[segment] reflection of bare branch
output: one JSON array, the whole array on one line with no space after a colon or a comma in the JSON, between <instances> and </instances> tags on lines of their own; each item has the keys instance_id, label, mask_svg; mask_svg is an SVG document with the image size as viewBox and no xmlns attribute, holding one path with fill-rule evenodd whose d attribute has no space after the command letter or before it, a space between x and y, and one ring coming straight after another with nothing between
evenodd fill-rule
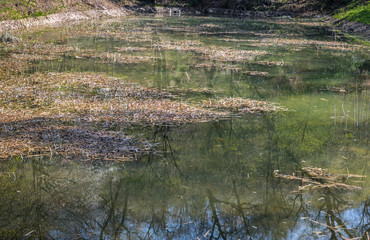
<instances>
[{"instance_id":1,"label":"reflection of bare branch","mask_svg":"<svg viewBox=\"0 0 370 240\"><path fill-rule=\"evenodd\" d=\"M98 224L101 226L100 239L103 239L104 234L105 230L108 225L110 221L114 216L114 212L116 211L115 207L118 198L119 192L119 190L122 184L122 181L120 181L117 189L119 189L114 193L113 194L112 185L113 184L111 181L110 186L110 200L107 201L111 203L110 204L107 216L102 225Z\"/></svg>"},{"instance_id":2,"label":"reflection of bare branch","mask_svg":"<svg viewBox=\"0 0 370 240\"><path fill-rule=\"evenodd\" d=\"M237 192L235 180L233 180L233 188L235 196L237 200L237 208L236 208L241 217L242 217L244 225L246 232L250 237L251 235L251 234L249 230L249 224L246 218L242 207L241 204L240 198Z\"/></svg>"},{"instance_id":3,"label":"reflection of bare branch","mask_svg":"<svg viewBox=\"0 0 370 240\"><path fill-rule=\"evenodd\" d=\"M208 191L209 204L211 208L214 222L210 239L212 239L214 232L215 226L219 227L218 228L219 234L218 239L220 236L224 239L226 239L226 237L222 229L222 227L220 223L219 219L217 215L217 212L214 205L215 203L215 199L210 190L209 188Z\"/></svg>"},{"instance_id":4,"label":"reflection of bare branch","mask_svg":"<svg viewBox=\"0 0 370 240\"><path fill-rule=\"evenodd\" d=\"M308 183L307 185L299 186L297 191L302 191L307 189L326 188L331 189L329 188L346 189L361 189L361 187L351 185L340 182L349 178L363 178L367 176L361 175L356 175L352 174L342 175L329 174L326 169L317 168L309 167L301 168L301 172L308 176L306 177L299 177L294 175L287 175L279 174L277 170L274 171L274 177L281 178L289 180L297 180L303 183Z\"/></svg>"},{"instance_id":5,"label":"reflection of bare branch","mask_svg":"<svg viewBox=\"0 0 370 240\"><path fill-rule=\"evenodd\" d=\"M337 228L339 227L332 227L328 225L322 223L314 220L308 217L302 217L300 218L305 220L306 219L314 223L321 225L330 229L336 232L340 232L339 231Z\"/></svg>"}]
</instances>

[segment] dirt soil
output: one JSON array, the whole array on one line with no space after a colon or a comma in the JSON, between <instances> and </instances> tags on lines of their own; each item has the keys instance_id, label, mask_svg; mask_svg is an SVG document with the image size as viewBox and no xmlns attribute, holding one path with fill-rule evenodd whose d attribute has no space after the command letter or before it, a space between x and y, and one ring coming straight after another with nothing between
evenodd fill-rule
<instances>
[{"instance_id":1,"label":"dirt soil","mask_svg":"<svg viewBox=\"0 0 370 240\"><path fill-rule=\"evenodd\" d=\"M364 38L368 41L370 41L370 25L365 24L357 22L353 22L344 20L339 20L341 21L335 21L334 23L338 29L339 29L350 34L358 35Z\"/></svg>"},{"instance_id":2,"label":"dirt soil","mask_svg":"<svg viewBox=\"0 0 370 240\"><path fill-rule=\"evenodd\" d=\"M104 18L109 18L127 16L127 12L125 9L115 8L114 9L104 10L75 11L71 12L63 12L35 18L28 18L16 20L8 20L0 22L0 32L7 31L12 31L20 29L26 29L41 26L59 26L68 23L76 22L84 20Z\"/></svg>"}]
</instances>

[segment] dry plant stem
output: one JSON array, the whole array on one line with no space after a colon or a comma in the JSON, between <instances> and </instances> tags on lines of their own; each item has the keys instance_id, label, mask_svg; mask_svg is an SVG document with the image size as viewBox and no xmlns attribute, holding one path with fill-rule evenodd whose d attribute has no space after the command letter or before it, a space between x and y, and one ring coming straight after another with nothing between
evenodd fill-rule
<instances>
[{"instance_id":1,"label":"dry plant stem","mask_svg":"<svg viewBox=\"0 0 370 240\"><path fill-rule=\"evenodd\" d=\"M317 168L311 167L306 167L301 169L301 171L305 176L300 177L293 175L287 175L279 174L276 170L274 173L275 177L284 179L289 180L297 180L303 183L309 183L306 185L298 186L298 192L301 192L305 190L312 189L328 188L337 189L361 189L361 187L350 185L342 182L352 178L363 178L367 176L349 174L345 175L341 175L329 174L326 169Z\"/></svg>"},{"instance_id":2,"label":"dry plant stem","mask_svg":"<svg viewBox=\"0 0 370 240\"><path fill-rule=\"evenodd\" d=\"M301 217L301 219L306 219L314 223L321 225L330 229L336 232L340 232L341 231L336 228L337 227L332 227L328 225L322 223L314 220L308 217Z\"/></svg>"}]
</instances>

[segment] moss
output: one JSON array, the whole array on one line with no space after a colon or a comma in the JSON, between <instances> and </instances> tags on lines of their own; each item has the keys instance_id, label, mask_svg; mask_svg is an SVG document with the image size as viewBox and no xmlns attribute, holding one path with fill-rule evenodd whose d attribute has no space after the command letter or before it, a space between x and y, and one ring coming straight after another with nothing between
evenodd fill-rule
<instances>
[{"instance_id":1,"label":"moss","mask_svg":"<svg viewBox=\"0 0 370 240\"><path fill-rule=\"evenodd\" d=\"M353 5L346 9L342 9L340 12L333 16L339 19L344 19L349 21L362 22L360 23L370 24L370 3L368 3L364 5L353 6Z\"/></svg>"}]
</instances>

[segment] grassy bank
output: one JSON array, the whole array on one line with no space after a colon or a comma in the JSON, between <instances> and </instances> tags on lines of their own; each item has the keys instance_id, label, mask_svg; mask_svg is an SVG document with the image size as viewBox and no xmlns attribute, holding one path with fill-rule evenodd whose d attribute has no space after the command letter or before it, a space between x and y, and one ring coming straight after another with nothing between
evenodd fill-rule
<instances>
[{"instance_id":1,"label":"grassy bank","mask_svg":"<svg viewBox=\"0 0 370 240\"><path fill-rule=\"evenodd\" d=\"M334 15L335 18L341 19L345 20L358 22L366 24L370 24L370 3L364 4L357 4L355 3L339 10L337 14Z\"/></svg>"},{"instance_id":2,"label":"grassy bank","mask_svg":"<svg viewBox=\"0 0 370 240\"><path fill-rule=\"evenodd\" d=\"M44 16L59 12L75 11L112 9L121 6L133 5L160 6L172 6L193 7L199 10L211 8L222 8L238 10L265 11L284 11L305 14L335 14L335 18L370 24L370 3L359 0L326 0L322 1L312 0L305 0L298 3L294 0L258 1L254 0L249 1L243 0L223 0L219 1L201 0L134 0L132 1L126 0L38 0L0 0L0 20L17 19L32 17Z\"/></svg>"},{"instance_id":3,"label":"grassy bank","mask_svg":"<svg viewBox=\"0 0 370 240\"><path fill-rule=\"evenodd\" d=\"M0 0L0 21L4 20L15 19L19 19L31 17L45 16L51 14L60 12L75 11L81 11L95 9L101 10L102 9L110 9L114 8L118 5L115 1L107 0L46 0L14 0L10 1L6 0Z\"/></svg>"}]
</instances>

